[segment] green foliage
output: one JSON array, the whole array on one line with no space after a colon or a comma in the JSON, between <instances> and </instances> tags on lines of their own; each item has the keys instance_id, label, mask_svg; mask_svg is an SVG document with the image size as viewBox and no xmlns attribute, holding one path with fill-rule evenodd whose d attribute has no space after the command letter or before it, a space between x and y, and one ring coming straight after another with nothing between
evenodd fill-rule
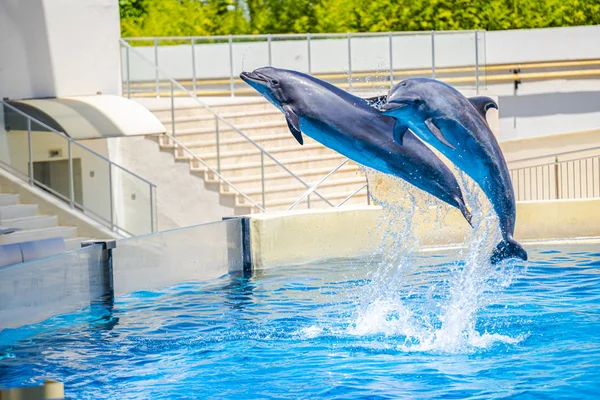
<instances>
[{"instance_id":1,"label":"green foliage","mask_svg":"<svg viewBox=\"0 0 600 400\"><path fill-rule=\"evenodd\" d=\"M211 35L257 33L271 33L381 32L394 31L479 29L492 30L534 28L600 24L600 0L245 0L246 16L236 0L119 0L121 8L121 24L123 36L150 36Z\"/></svg>"},{"instance_id":2,"label":"green foliage","mask_svg":"<svg viewBox=\"0 0 600 400\"><path fill-rule=\"evenodd\" d=\"M137 10L143 10L135 16L123 16L123 8L121 12L121 32L123 37L148 36L194 36L240 34L248 32L249 24L244 17L242 11L238 9L236 1L230 0L209 0L205 1L187 0L121 0L119 1L130 3L134 2L141 3ZM127 13L131 13L129 5Z\"/></svg>"},{"instance_id":3,"label":"green foliage","mask_svg":"<svg viewBox=\"0 0 600 400\"><path fill-rule=\"evenodd\" d=\"M138 19L145 15L147 12L146 0L119 0L120 14L121 19Z\"/></svg>"}]
</instances>

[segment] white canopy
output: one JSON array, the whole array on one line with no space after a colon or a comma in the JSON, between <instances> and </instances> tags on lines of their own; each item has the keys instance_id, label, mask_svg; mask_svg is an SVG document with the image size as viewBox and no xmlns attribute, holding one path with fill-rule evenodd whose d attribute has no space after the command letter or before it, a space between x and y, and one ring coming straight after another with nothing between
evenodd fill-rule
<instances>
[{"instance_id":1,"label":"white canopy","mask_svg":"<svg viewBox=\"0 0 600 400\"><path fill-rule=\"evenodd\" d=\"M123 97L111 95L95 95L60 98L21 100L12 100L11 104L52 127L65 133L74 139L86 139L161 134L166 132L165 126L150 111L140 104Z\"/></svg>"}]
</instances>

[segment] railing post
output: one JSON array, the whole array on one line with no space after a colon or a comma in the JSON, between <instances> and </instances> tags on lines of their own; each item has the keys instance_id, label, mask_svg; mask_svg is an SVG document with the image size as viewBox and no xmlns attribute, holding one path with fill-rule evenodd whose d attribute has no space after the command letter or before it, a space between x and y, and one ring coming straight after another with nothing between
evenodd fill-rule
<instances>
[{"instance_id":1,"label":"railing post","mask_svg":"<svg viewBox=\"0 0 600 400\"><path fill-rule=\"evenodd\" d=\"M348 74L349 88L352 89L352 71L351 52L351 34L349 31L347 35L348 47Z\"/></svg>"},{"instance_id":2,"label":"railing post","mask_svg":"<svg viewBox=\"0 0 600 400\"><path fill-rule=\"evenodd\" d=\"M193 80L192 85L193 83L193 89L194 97L197 97L197 82L196 71L195 50L195 39L191 38L192 59L192 76Z\"/></svg>"},{"instance_id":3,"label":"railing post","mask_svg":"<svg viewBox=\"0 0 600 400\"><path fill-rule=\"evenodd\" d=\"M261 151L261 184L262 188L261 192L262 196L262 206L264 210L265 208L265 181L264 162L264 153L265 152Z\"/></svg>"},{"instance_id":4,"label":"railing post","mask_svg":"<svg viewBox=\"0 0 600 400\"><path fill-rule=\"evenodd\" d=\"M175 136L175 114L174 95L174 85L172 80L170 83L171 107L171 121L172 135Z\"/></svg>"},{"instance_id":5,"label":"railing post","mask_svg":"<svg viewBox=\"0 0 600 400\"><path fill-rule=\"evenodd\" d=\"M220 144L219 125L219 121L216 115L215 116L215 120L216 140L216 145L217 165L217 171L220 175L221 174L221 170L220 151Z\"/></svg>"},{"instance_id":6,"label":"railing post","mask_svg":"<svg viewBox=\"0 0 600 400\"><path fill-rule=\"evenodd\" d=\"M312 73L311 68L312 70L311 63L311 34L309 33L307 33L307 49L308 57L307 55L308 69L308 73L310 74Z\"/></svg>"},{"instance_id":7,"label":"railing post","mask_svg":"<svg viewBox=\"0 0 600 400\"><path fill-rule=\"evenodd\" d=\"M478 39L478 30L475 30L475 59L476 79L476 94L479 95L479 60Z\"/></svg>"},{"instance_id":8,"label":"railing post","mask_svg":"<svg viewBox=\"0 0 600 400\"><path fill-rule=\"evenodd\" d=\"M74 193L73 170L72 147L72 141L70 138L68 141L68 159L69 181L69 203L71 208L74 208Z\"/></svg>"},{"instance_id":9,"label":"railing post","mask_svg":"<svg viewBox=\"0 0 600 400\"><path fill-rule=\"evenodd\" d=\"M559 193L559 178L558 176L559 172L558 159L559 158L555 157L555 165L554 163L555 169L555 198L558 199L560 198Z\"/></svg>"},{"instance_id":10,"label":"railing post","mask_svg":"<svg viewBox=\"0 0 600 400\"><path fill-rule=\"evenodd\" d=\"M390 77L390 86L391 88L394 84L394 80L393 61L393 37L391 32L389 32L389 47Z\"/></svg>"},{"instance_id":11,"label":"railing post","mask_svg":"<svg viewBox=\"0 0 600 400\"><path fill-rule=\"evenodd\" d=\"M271 66L272 66L272 57L271 40L271 34L269 33L267 37L268 51L268 65Z\"/></svg>"},{"instance_id":12,"label":"railing post","mask_svg":"<svg viewBox=\"0 0 600 400\"><path fill-rule=\"evenodd\" d=\"M232 35L229 35L229 39L228 40L229 45L230 77L230 91L231 97L235 97L234 77L233 68L233 39Z\"/></svg>"},{"instance_id":13,"label":"railing post","mask_svg":"<svg viewBox=\"0 0 600 400\"><path fill-rule=\"evenodd\" d=\"M32 138L31 129L31 119L27 118L28 141L29 163L29 169L28 167L29 175L29 181L30 185L34 185L33 152Z\"/></svg>"},{"instance_id":14,"label":"railing post","mask_svg":"<svg viewBox=\"0 0 600 400\"><path fill-rule=\"evenodd\" d=\"M114 216L114 195L113 180L112 173L113 165L111 161L109 161L108 167L109 171L107 172L109 172L108 177L109 175L109 203L110 223L110 227L111 231L115 231Z\"/></svg>"},{"instance_id":15,"label":"railing post","mask_svg":"<svg viewBox=\"0 0 600 400\"><path fill-rule=\"evenodd\" d=\"M155 67L156 65L155 72L155 80L156 98L160 98L159 76L159 71L158 66L159 68L158 55L158 40L155 36L154 41L154 47Z\"/></svg>"},{"instance_id":16,"label":"railing post","mask_svg":"<svg viewBox=\"0 0 600 400\"><path fill-rule=\"evenodd\" d=\"M130 69L130 52L129 47L125 46L126 52L126 63L127 83L127 98L130 99L131 97L131 88Z\"/></svg>"},{"instance_id":17,"label":"railing post","mask_svg":"<svg viewBox=\"0 0 600 400\"><path fill-rule=\"evenodd\" d=\"M434 80L436 76L435 65L435 32L433 29L431 32L431 53L432 73L432 77Z\"/></svg>"}]
</instances>

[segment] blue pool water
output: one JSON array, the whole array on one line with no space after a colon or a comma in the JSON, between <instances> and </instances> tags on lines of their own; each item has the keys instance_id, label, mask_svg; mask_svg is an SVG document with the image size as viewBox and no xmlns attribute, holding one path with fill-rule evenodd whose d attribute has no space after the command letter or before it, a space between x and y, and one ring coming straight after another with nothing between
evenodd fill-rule
<instances>
[{"instance_id":1,"label":"blue pool water","mask_svg":"<svg viewBox=\"0 0 600 400\"><path fill-rule=\"evenodd\" d=\"M117 299L112 309L97 306L22 329L0 331L0 388L40 383L46 377L63 381L69 398L93 399L104 398L134 399L139 398L335 398L339 399L430 398L597 398L600 387L600 255L597 245L580 245L552 250L528 247L531 263L509 263L497 268L453 261L453 257L433 254L412 259L410 266L404 262L372 260L338 260L255 272L251 277L229 275L205 283L185 283L156 292L139 292Z\"/></svg>"}]
</instances>

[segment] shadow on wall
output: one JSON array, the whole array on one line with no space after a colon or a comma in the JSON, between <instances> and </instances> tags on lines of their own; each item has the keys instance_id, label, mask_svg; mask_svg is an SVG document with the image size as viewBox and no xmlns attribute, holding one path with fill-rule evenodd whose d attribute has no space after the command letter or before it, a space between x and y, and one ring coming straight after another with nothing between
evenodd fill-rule
<instances>
[{"instance_id":1,"label":"shadow on wall","mask_svg":"<svg viewBox=\"0 0 600 400\"><path fill-rule=\"evenodd\" d=\"M7 52L3 55L10 68L0 60L0 70L10 71L17 78L31 84L30 93L34 93L36 97L54 97L56 93L54 74L49 45L49 34L46 21L44 0L1 0L0 5L0 37L0 49ZM7 94L0 93L3 97L10 96L10 88ZM0 90L6 90L6 87L0 87ZM11 86L7 81L6 86Z\"/></svg>"},{"instance_id":2,"label":"shadow on wall","mask_svg":"<svg viewBox=\"0 0 600 400\"><path fill-rule=\"evenodd\" d=\"M500 118L523 117L536 117L549 116L559 114L580 114L600 112L600 92L570 92L568 93L554 93L536 94L512 96L502 96L499 98L500 110Z\"/></svg>"}]
</instances>

